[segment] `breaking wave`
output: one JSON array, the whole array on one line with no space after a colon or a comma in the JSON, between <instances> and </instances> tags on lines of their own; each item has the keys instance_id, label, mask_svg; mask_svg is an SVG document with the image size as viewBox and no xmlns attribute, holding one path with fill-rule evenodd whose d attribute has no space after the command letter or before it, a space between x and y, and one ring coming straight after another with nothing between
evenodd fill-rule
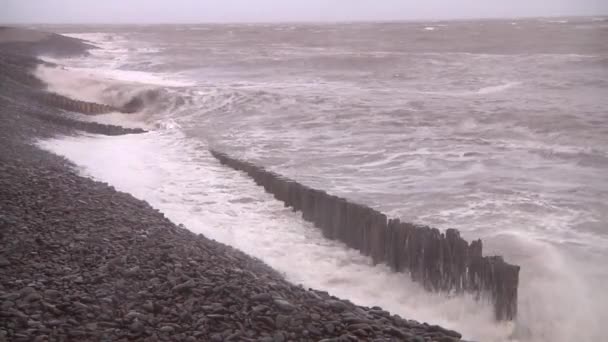
<instances>
[{"instance_id":1,"label":"breaking wave","mask_svg":"<svg viewBox=\"0 0 608 342\"><path fill-rule=\"evenodd\" d=\"M521 82L509 82L499 85L480 88L480 89L474 92L476 94L490 94L499 92L507 90L517 86L521 84Z\"/></svg>"},{"instance_id":2,"label":"breaking wave","mask_svg":"<svg viewBox=\"0 0 608 342\"><path fill-rule=\"evenodd\" d=\"M476 90L456 91L426 91L418 92L421 94L431 95L450 96L458 97L463 96L488 95L503 92L518 86L522 84L521 82L514 81L512 82L507 82L502 84L484 87L480 88Z\"/></svg>"},{"instance_id":3,"label":"breaking wave","mask_svg":"<svg viewBox=\"0 0 608 342\"><path fill-rule=\"evenodd\" d=\"M74 99L104 104L123 109L127 112L139 114L138 119L156 119L161 116L177 112L185 105L192 102L192 98L183 86L176 87L173 83L163 84L159 80L152 77L138 77L140 73L128 73L137 76L130 79L126 77L117 79L108 75L100 76L85 69L60 67L55 67L39 65L34 74L47 84L47 90ZM144 82L152 78L153 82Z\"/></svg>"}]
</instances>

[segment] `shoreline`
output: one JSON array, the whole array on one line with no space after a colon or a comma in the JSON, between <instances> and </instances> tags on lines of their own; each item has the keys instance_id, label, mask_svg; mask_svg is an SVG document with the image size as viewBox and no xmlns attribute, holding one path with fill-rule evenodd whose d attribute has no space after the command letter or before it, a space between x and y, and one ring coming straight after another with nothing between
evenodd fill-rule
<instances>
[{"instance_id":1,"label":"shoreline","mask_svg":"<svg viewBox=\"0 0 608 342\"><path fill-rule=\"evenodd\" d=\"M42 41L18 42L26 55L19 65L6 60L7 45L0 41L0 62L3 68L17 68L13 75L1 73L0 98L0 218L0 341L95 340L248 341L329 341L370 340L407 341L459 341L461 336L454 331L392 315L378 307L369 308L357 306L321 291L308 290L290 283L264 263L230 247L178 227L145 202L115 190L112 186L79 176L68 160L32 146L33 139L78 134L78 130L94 133L130 133L119 127L83 122L62 117L59 110L34 101L32 97L38 89L19 81L19 74L25 79L29 68L37 63L31 52L39 53L50 46L52 50L85 53L87 48L81 41L55 35Z\"/></svg>"}]
</instances>

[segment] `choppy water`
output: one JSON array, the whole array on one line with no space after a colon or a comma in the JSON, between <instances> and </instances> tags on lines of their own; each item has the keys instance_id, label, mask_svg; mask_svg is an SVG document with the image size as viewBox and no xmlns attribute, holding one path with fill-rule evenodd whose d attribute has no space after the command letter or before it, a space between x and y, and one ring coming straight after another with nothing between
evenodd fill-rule
<instances>
[{"instance_id":1,"label":"choppy water","mask_svg":"<svg viewBox=\"0 0 608 342\"><path fill-rule=\"evenodd\" d=\"M608 266L608 21L603 17L517 20L397 23L116 26L54 26L49 29L91 41L100 47L90 57L59 61L65 69L41 68L36 73L49 82L51 90L82 99L120 105L137 95L144 99L146 110L134 115L108 114L94 120L152 129L147 135L112 138L87 137L55 140L42 144L82 165L86 173L149 201L173 220L258 256L298 283L323 289L365 305L380 305L404 316L441 323L464 332L467 337L487 341L559 341L603 339L602 322L608 321ZM253 161L312 186L367 204L395 217L444 228L458 227L466 238L483 238L488 250L522 266L518 320L512 326L493 323L489 309L466 298L448 298L426 294L402 275L395 275L335 243L323 240L318 232L284 209L240 174L220 168L204 150L210 146Z\"/></svg>"}]
</instances>

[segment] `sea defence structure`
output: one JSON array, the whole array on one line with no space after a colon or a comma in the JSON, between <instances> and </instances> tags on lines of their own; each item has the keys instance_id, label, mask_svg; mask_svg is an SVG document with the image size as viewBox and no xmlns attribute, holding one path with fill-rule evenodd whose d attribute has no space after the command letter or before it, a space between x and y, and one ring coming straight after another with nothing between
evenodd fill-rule
<instances>
[{"instance_id":1,"label":"sea defence structure","mask_svg":"<svg viewBox=\"0 0 608 342\"><path fill-rule=\"evenodd\" d=\"M71 99L67 97L53 93L41 93L40 96L41 101L48 105L56 107L65 110L90 115L94 115L115 112L123 112L118 108L108 105Z\"/></svg>"},{"instance_id":2,"label":"sea defence structure","mask_svg":"<svg viewBox=\"0 0 608 342\"><path fill-rule=\"evenodd\" d=\"M493 306L496 320L512 320L516 317L517 305L519 266L506 263L501 256L482 256L482 240L476 240L469 243L461 237L457 229L447 229L444 234L437 229L403 222L398 219L388 219L386 215L369 207L306 186L248 162L232 158L224 153L212 150L211 154L223 164L246 173L258 184L287 206L302 213L302 217L320 229L325 237L341 241L365 255L371 257L374 263L385 263L397 272L409 272L413 281L420 283L426 290L450 293L472 293L480 300L488 300Z\"/></svg>"}]
</instances>

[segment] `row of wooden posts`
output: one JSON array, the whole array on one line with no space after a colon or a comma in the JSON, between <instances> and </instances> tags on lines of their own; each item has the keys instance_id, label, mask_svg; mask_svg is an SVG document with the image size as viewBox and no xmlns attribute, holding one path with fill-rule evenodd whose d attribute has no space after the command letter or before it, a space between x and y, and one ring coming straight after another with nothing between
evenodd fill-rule
<instances>
[{"instance_id":1,"label":"row of wooden posts","mask_svg":"<svg viewBox=\"0 0 608 342\"><path fill-rule=\"evenodd\" d=\"M505 262L501 256L483 256L481 239L469 243L461 237L457 229L447 229L444 234L437 229L403 222L398 219L390 219L379 211L301 184L248 162L232 158L221 152L210 150L211 154L223 164L246 173L259 185L276 198L295 211L300 211L303 218L322 230L324 236L330 239L338 240L372 258L374 263L385 263L397 272L409 272L413 281L420 283L426 290L449 293L472 293L480 300L486 300L492 303L496 320L512 320L516 317L519 267Z\"/></svg>"},{"instance_id":2,"label":"row of wooden posts","mask_svg":"<svg viewBox=\"0 0 608 342\"><path fill-rule=\"evenodd\" d=\"M71 99L67 97L53 93L46 92L42 94L42 101L47 104L64 110L90 115L94 115L115 112L121 112L121 109L108 105Z\"/></svg>"}]
</instances>

